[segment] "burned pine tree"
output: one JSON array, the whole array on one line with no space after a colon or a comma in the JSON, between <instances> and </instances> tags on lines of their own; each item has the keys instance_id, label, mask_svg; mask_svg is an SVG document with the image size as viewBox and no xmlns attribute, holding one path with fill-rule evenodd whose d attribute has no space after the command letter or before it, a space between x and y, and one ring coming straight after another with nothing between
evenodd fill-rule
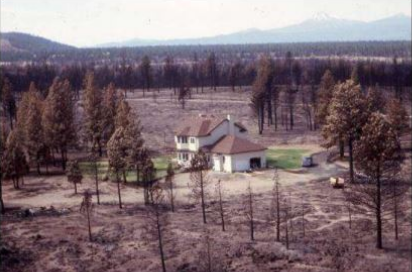
<instances>
[{"instance_id":1,"label":"burned pine tree","mask_svg":"<svg viewBox=\"0 0 412 272\"><path fill-rule=\"evenodd\" d=\"M158 186L152 186L149 191L150 197L152 201L150 203L147 207L146 214L146 219L145 231L151 238L155 238L158 243L158 247L162 269L162 272L166 272L166 259L164 247L165 243L165 239L164 238L166 234L168 223L168 215L166 210L164 206L164 197L163 190Z\"/></svg>"},{"instance_id":2,"label":"burned pine tree","mask_svg":"<svg viewBox=\"0 0 412 272\"><path fill-rule=\"evenodd\" d=\"M166 82L166 86L170 89L173 89L175 95L176 90L177 74L177 66L175 65L173 57L167 56L164 61L163 70L163 76Z\"/></svg>"},{"instance_id":3,"label":"burned pine tree","mask_svg":"<svg viewBox=\"0 0 412 272\"><path fill-rule=\"evenodd\" d=\"M150 90L152 86L153 79L151 61L150 59L146 54L143 58L139 67L142 80L143 80L143 97L145 97L145 91L150 91Z\"/></svg>"},{"instance_id":4,"label":"burned pine tree","mask_svg":"<svg viewBox=\"0 0 412 272\"><path fill-rule=\"evenodd\" d=\"M209 78L210 84L210 88L216 91L218 84L218 80L219 74L216 55L213 51L208 57L206 61L206 66L205 66L208 78Z\"/></svg>"},{"instance_id":5,"label":"burned pine tree","mask_svg":"<svg viewBox=\"0 0 412 272\"><path fill-rule=\"evenodd\" d=\"M270 218L275 220L276 228L276 241L280 242L281 222L281 205L282 199L279 176L277 168L275 168L274 171L273 179L274 183L272 191L271 199L271 203Z\"/></svg>"},{"instance_id":6,"label":"burned pine tree","mask_svg":"<svg viewBox=\"0 0 412 272\"><path fill-rule=\"evenodd\" d=\"M3 151L1 165L2 178L8 178L12 179L14 188L16 189L20 189L20 182L25 174L28 172L29 166L26 160L26 157L20 144L18 140L18 136L16 134L16 128L9 133L6 141L5 150Z\"/></svg>"},{"instance_id":7,"label":"burned pine tree","mask_svg":"<svg viewBox=\"0 0 412 272\"><path fill-rule=\"evenodd\" d=\"M85 89L83 97L84 119L84 128L87 140L98 152L100 157L103 155L104 128L104 114L105 116L103 105L103 94L100 89L98 89L94 73L92 72L88 72L85 77L84 81Z\"/></svg>"},{"instance_id":8,"label":"burned pine tree","mask_svg":"<svg viewBox=\"0 0 412 272\"><path fill-rule=\"evenodd\" d=\"M81 203L80 210L80 212L86 216L88 228L89 239L90 243L93 239L92 238L91 222L91 219L93 208L92 198L92 194L89 190L85 190L83 195L83 199Z\"/></svg>"},{"instance_id":9,"label":"burned pine tree","mask_svg":"<svg viewBox=\"0 0 412 272\"><path fill-rule=\"evenodd\" d=\"M249 226L250 234L250 238L253 242L255 238L254 233L255 235L255 228L254 209L254 197L252 189L249 182L246 193L244 196L244 204L243 202L244 210L244 214Z\"/></svg>"},{"instance_id":10,"label":"burned pine tree","mask_svg":"<svg viewBox=\"0 0 412 272\"><path fill-rule=\"evenodd\" d=\"M72 92L70 84L67 80L61 81L57 78L55 78L50 88L47 96L44 102L44 107L42 113L42 124L44 131L44 137L49 146L59 151L61 155L61 164L64 171L66 170L67 155L69 148L76 144L76 131L75 123L74 102L72 96ZM96 121L100 123L100 120Z\"/></svg>"},{"instance_id":11,"label":"burned pine tree","mask_svg":"<svg viewBox=\"0 0 412 272\"><path fill-rule=\"evenodd\" d=\"M122 209L121 190L120 185L121 181L120 174L124 172L127 166L126 159L128 147L126 143L125 131L123 127L118 127L110 139L108 143L107 152L108 156L109 168L110 172L114 174L116 180L118 192L119 208Z\"/></svg>"},{"instance_id":12,"label":"burned pine tree","mask_svg":"<svg viewBox=\"0 0 412 272\"><path fill-rule=\"evenodd\" d=\"M152 187L154 184L156 177L156 169L152 160L149 156L146 156L143 163L142 172L142 183L143 187L144 203L146 205L150 204L153 201L151 193Z\"/></svg>"},{"instance_id":13,"label":"burned pine tree","mask_svg":"<svg viewBox=\"0 0 412 272\"><path fill-rule=\"evenodd\" d=\"M353 147L355 143L359 138L361 134L363 125L366 123L367 119L370 114L367 110L367 105L365 97L362 92L361 87L352 80L347 80L347 81L336 86L329 108L329 115L327 116L326 123L323 128L322 133L326 141L325 146L330 147L343 140L347 143L349 152L349 163L350 181L352 182L354 178L354 160Z\"/></svg>"},{"instance_id":14,"label":"burned pine tree","mask_svg":"<svg viewBox=\"0 0 412 272\"><path fill-rule=\"evenodd\" d=\"M223 200L224 194L222 189L221 180L219 179L215 187L215 194L217 195L218 201L218 208L217 208L219 216L221 220L222 231L224 231L226 230L225 225L225 219L226 213L225 209L223 205Z\"/></svg>"},{"instance_id":15,"label":"burned pine tree","mask_svg":"<svg viewBox=\"0 0 412 272\"><path fill-rule=\"evenodd\" d=\"M67 180L72 183L74 184L74 189L76 195L77 193L77 184L79 184L82 182L83 176L79 166L79 164L77 160L74 160L69 162L67 173Z\"/></svg>"},{"instance_id":16,"label":"burned pine tree","mask_svg":"<svg viewBox=\"0 0 412 272\"><path fill-rule=\"evenodd\" d=\"M400 145L396 133L391 126L380 113L373 113L363 128L363 134L356 143L355 150L356 169L362 174L357 177L356 183L350 184L348 190L345 192L353 205L353 207L359 210L358 212L373 216L375 220L376 243L376 247L380 249L383 248L382 238L383 228L383 220L385 211L392 201L394 195L398 195L393 190L394 179L397 177L394 174L398 172L403 159L400 148Z\"/></svg>"},{"instance_id":17,"label":"burned pine tree","mask_svg":"<svg viewBox=\"0 0 412 272\"><path fill-rule=\"evenodd\" d=\"M265 107L267 107L267 114L268 124L273 124L272 101L273 89L273 85L272 87L274 77L273 66L273 62L269 57L264 57L260 59L256 78L253 84L253 91L250 100L250 106L253 112L257 119L258 125L259 134L262 134L264 129Z\"/></svg>"},{"instance_id":18,"label":"burned pine tree","mask_svg":"<svg viewBox=\"0 0 412 272\"><path fill-rule=\"evenodd\" d=\"M405 216L410 207L409 206L409 202L407 193L410 189L411 186L409 180L402 178L401 175L397 175L393 177L390 183L389 196L390 200L388 205L393 221L393 228L395 240L399 240L399 224L400 218ZM402 172L402 176L411 177L410 173Z\"/></svg>"},{"instance_id":19,"label":"burned pine tree","mask_svg":"<svg viewBox=\"0 0 412 272\"><path fill-rule=\"evenodd\" d=\"M17 107L16 104L16 100L14 96L14 92L13 87L11 83L8 78L4 78L1 90L1 101L3 113L6 116L9 121L10 130L14 129L13 123L14 125L14 120L16 116Z\"/></svg>"},{"instance_id":20,"label":"burned pine tree","mask_svg":"<svg viewBox=\"0 0 412 272\"><path fill-rule=\"evenodd\" d=\"M329 106L331 102L333 96L333 92L335 87L335 80L333 75L330 70L326 70L326 71L322 77L320 83L318 90L318 101L317 106L315 110L315 120L318 125L322 126L326 124L326 120L329 113Z\"/></svg>"},{"instance_id":21,"label":"burned pine tree","mask_svg":"<svg viewBox=\"0 0 412 272\"><path fill-rule=\"evenodd\" d=\"M199 151L194 157L191 162L190 171L190 175L191 183L190 185L192 189L192 196L196 202L200 202L201 206L203 222L205 224L207 223L206 216L206 198L208 197L208 193L207 189L210 181L208 175L209 169L210 169L206 154L201 151Z\"/></svg>"},{"instance_id":22,"label":"burned pine tree","mask_svg":"<svg viewBox=\"0 0 412 272\"><path fill-rule=\"evenodd\" d=\"M190 94L191 90L189 85L187 81L186 80L182 80L182 81L179 88L178 93L178 101L180 102L182 109L185 109L186 101L189 97L190 99Z\"/></svg>"},{"instance_id":23,"label":"burned pine tree","mask_svg":"<svg viewBox=\"0 0 412 272\"><path fill-rule=\"evenodd\" d=\"M391 99L387 105L386 109L387 115L388 120L397 134L398 137L401 137L402 134L408 130L409 126L409 117L407 112L404 106L400 100L396 99Z\"/></svg>"},{"instance_id":24,"label":"burned pine tree","mask_svg":"<svg viewBox=\"0 0 412 272\"><path fill-rule=\"evenodd\" d=\"M116 128L115 123L117 111L118 106L120 101L120 97L117 92L117 90L113 83L110 83L105 89L101 99L102 103L102 130L103 128L102 135L102 139L105 146L114 132Z\"/></svg>"},{"instance_id":25,"label":"burned pine tree","mask_svg":"<svg viewBox=\"0 0 412 272\"><path fill-rule=\"evenodd\" d=\"M174 177L175 175L172 163L169 163L168 166L165 179L165 189L167 190L167 194L170 201L170 205L172 213L173 212L175 212L175 203L176 193L174 189L175 185Z\"/></svg>"},{"instance_id":26,"label":"burned pine tree","mask_svg":"<svg viewBox=\"0 0 412 272\"><path fill-rule=\"evenodd\" d=\"M225 252L226 249L222 246L220 242L218 245L214 238L213 240L213 235L206 225L204 225L202 234L199 243L200 247L199 256L199 261L197 264L196 271L203 272L223 272L227 271L226 267Z\"/></svg>"},{"instance_id":27,"label":"burned pine tree","mask_svg":"<svg viewBox=\"0 0 412 272\"><path fill-rule=\"evenodd\" d=\"M90 164L91 170L90 168L89 172L94 179L95 183L95 188L97 200L97 204L100 205L100 200L99 181L99 162L98 155L94 152L92 151L89 157Z\"/></svg>"}]
</instances>

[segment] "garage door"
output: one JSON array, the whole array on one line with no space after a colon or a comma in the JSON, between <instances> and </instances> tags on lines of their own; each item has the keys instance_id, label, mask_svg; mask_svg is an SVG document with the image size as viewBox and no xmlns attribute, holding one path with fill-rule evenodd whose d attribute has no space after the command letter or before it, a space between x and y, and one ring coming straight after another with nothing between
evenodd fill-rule
<instances>
[{"instance_id":1,"label":"garage door","mask_svg":"<svg viewBox=\"0 0 412 272\"><path fill-rule=\"evenodd\" d=\"M246 160L237 160L235 166L236 164L236 168L235 171L245 171L250 170L249 160L245 159Z\"/></svg>"}]
</instances>

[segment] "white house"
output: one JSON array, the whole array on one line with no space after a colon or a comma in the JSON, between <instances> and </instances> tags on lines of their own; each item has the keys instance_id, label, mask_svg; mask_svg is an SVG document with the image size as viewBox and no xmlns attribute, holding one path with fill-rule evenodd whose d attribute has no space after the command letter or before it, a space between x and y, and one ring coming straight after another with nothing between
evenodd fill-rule
<instances>
[{"instance_id":1,"label":"white house","mask_svg":"<svg viewBox=\"0 0 412 272\"><path fill-rule=\"evenodd\" d=\"M262 168L266 167L266 148L260 145L247 140L247 129L239 123L234 121L230 115L225 118L219 118L212 116L200 115L197 117L186 120L181 123L176 131L175 139L177 152L177 159L179 164L185 167L189 166L191 160L198 151L201 150L206 153L211 165L215 171L228 172L246 171L257 168Z\"/></svg>"}]
</instances>

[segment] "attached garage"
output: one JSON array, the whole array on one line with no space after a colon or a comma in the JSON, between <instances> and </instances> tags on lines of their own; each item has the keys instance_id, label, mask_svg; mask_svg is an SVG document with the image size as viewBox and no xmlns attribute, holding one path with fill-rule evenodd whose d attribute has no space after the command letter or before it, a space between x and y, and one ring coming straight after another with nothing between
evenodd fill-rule
<instances>
[{"instance_id":1,"label":"attached garage","mask_svg":"<svg viewBox=\"0 0 412 272\"><path fill-rule=\"evenodd\" d=\"M233 172L241 172L266 167L266 148L260 145L251 142L245 139L238 138L230 135L224 137L213 146L211 153L213 154L214 170L217 171L232 173Z\"/></svg>"}]
</instances>

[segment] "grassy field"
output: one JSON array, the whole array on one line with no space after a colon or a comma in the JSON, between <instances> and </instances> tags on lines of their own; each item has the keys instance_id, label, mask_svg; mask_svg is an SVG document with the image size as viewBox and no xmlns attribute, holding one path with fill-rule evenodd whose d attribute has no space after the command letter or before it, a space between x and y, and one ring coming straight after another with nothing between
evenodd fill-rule
<instances>
[{"instance_id":1,"label":"grassy field","mask_svg":"<svg viewBox=\"0 0 412 272\"><path fill-rule=\"evenodd\" d=\"M274 147L270 147L267 151L267 163L269 167L277 167L283 169L293 169L300 168L302 161L302 157L310 154L309 150L301 149L277 149Z\"/></svg>"},{"instance_id":2,"label":"grassy field","mask_svg":"<svg viewBox=\"0 0 412 272\"><path fill-rule=\"evenodd\" d=\"M172 158L169 156L160 156L162 157L157 157L153 159L153 162L155 166L156 170L156 176L157 178L161 178L165 176L168 165ZM108 162L105 158L104 160L99 161L98 166L99 179L105 179L108 173ZM87 162L82 162L80 163L80 167L84 175L91 175L93 169L91 163L86 161ZM130 182L135 182L136 180L136 172L134 171L127 171L126 176L127 181ZM110 173L109 177L114 180L114 175Z\"/></svg>"}]
</instances>

